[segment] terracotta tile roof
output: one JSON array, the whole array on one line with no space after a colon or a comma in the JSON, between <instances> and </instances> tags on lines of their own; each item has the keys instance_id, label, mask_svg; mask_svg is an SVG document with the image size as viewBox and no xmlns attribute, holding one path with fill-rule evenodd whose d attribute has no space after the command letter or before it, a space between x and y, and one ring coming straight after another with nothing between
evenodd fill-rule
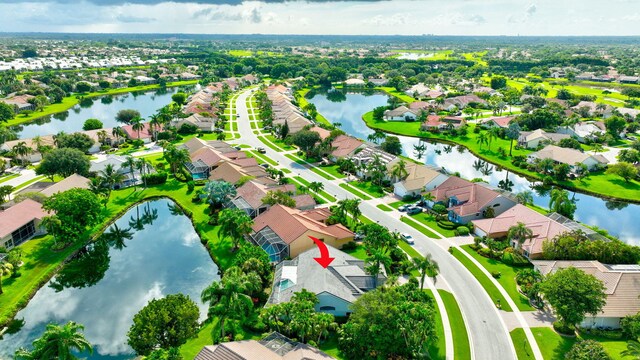
<instances>
[{"instance_id":1,"label":"terracotta tile roof","mask_svg":"<svg viewBox=\"0 0 640 360\"><path fill-rule=\"evenodd\" d=\"M270 185L276 184L276 181L268 177L265 169L259 166L255 166L243 168L230 162L223 162L211 172L209 178L211 180L223 180L233 184L237 183L242 177L247 176L255 177L254 181L265 184Z\"/></svg>"},{"instance_id":2,"label":"terracotta tile roof","mask_svg":"<svg viewBox=\"0 0 640 360\"><path fill-rule=\"evenodd\" d=\"M409 105L409 109L415 110L426 109L431 106L430 105L428 102L422 101L416 101L410 104Z\"/></svg>"},{"instance_id":3,"label":"terracotta tile roof","mask_svg":"<svg viewBox=\"0 0 640 360\"><path fill-rule=\"evenodd\" d=\"M319 126L315 126L311 128L310 127L310 131L314 131L318 133L319 134L321 139L323 140L330 136L331 131L318 127Z\"/></svg>"},{"instance_id":4,"label":"terracotta tile roof","mask_svg":"<svg viewBox=\"0 0 640 360\"><path fill-rule=\"evenodd\" d=\"M493 122L500 127L504 128L508 127L509 123L514 119L515 119L515 116L505 116L503 117L496 117L491 119L490 121L494 121Z\"/></svg>"},{"instance_id":5,"label":"terracotta tile roof","mask_svg":"<svg viewBox=\"0 0 640 360\"><path fill-rule=\"evenodd\" d=\"M347 156L351 154L358 148L363 145L363 142L350 136L344 135L340 135L336 137L332 143L332 147L335 148L331 154L337 158L343 157Z\"/></svg>"},{"instance_id":6,"label":"terracotta tile roof","mask_svg":"<svg viewBox=\"0 0 640 360\"><path fill-rule=\"evenodd\" d=\"M237 194L236 198L243 198L253 209L257 209L263 204L262 200L266 195L268 191L281 191L293 194L295 194L296 189L295 185L289 184L274 186L268 186L252 180L244 184L237 189Z\"/></svg>"},{"instance_id":7,"label":"terracotta tile roof","mask_svg":"<svg viewBox=\"0 0 640 360\"><path fill-rule=\"evenodd\" d=\"M40 193L46 196L51 196L56 193L66 191L75 188L89 189L90 180L78 174L74 174L44 189Z\"/></svg>"},{"instance_id":8,"label":"terracotta tile roof","mask_svg":"<svg viewBox=\"0 0 640 360\"><path fill-rule=\"evenodd\" d=\"M524 242L522 248L528 252L529 256L542 253L542 245L544 241L564 232L571 231L571 229L521 204L518 204L494 218L475 220L472 221L475 226L485 232L489 237L496 238L506 236L510 228L520 222L524 223L533 233L533 238Z\"/></svg>"},{"instance_id":9,"label":"terracotta tile roof","mask_svg":"<svg viewBox=\"0 0 640 360\"><path fill-rule=\"evenodd\" d=\"M353 233L341 224L329 225L324 224L322 221L326 219L327 210L316 209L304 211L288 208L278 204L272 207L267 211L254 219L253 231L258 232L268 225L285 243L290 244L309 230L320 233L333 238L342 239L353 236Z\"/></svg>"},{"instance_id":10,"label":"terracotta tile roof","mask_svg":"<svg viewBox=\"0 0 640 360\"><path fill-rule=\"evenodd\" d=\"M429 192L435 197L436 201L444 201L449 198L454 197L460 202L464 202L460 205L456 205L449 208L459 215L464 216L479 212L486 204L501 195L497 192L489 189L478 183L473 183L454 176L447 178L439 187Z\"/></svg>"},{"instance_id":11,"label":"terracotta tile roof","mask_svg":"<svg viewBox=\"0 0 640 360\"><path fill-rule=\"evenodd\" d=\"M607 164L609 161L601 155L593 155L569 148L564 148L553 145L548 145L540 151L530 154L529 156L542 159L549 158L557 162L567 164L572 166L579 162L582 163L588 159L593 158L600 163Z\"/></svg>"},{"instance_id":12,"label":"terracotta tile roof","mask_svg":"<svg viewBox=\"0 0 640 360\"><path fill-rule=\"evenodd\" d=\"M222 156L212 149L208 147L204 146L190 154L190 158L192 162L201 161L209 167L214 167L222 161L226 160L226 158Z\"/></svg>"},{"instance_id":13,"label":"terracotta tile roof","mask_svg":"<svg viewBox=\"0 0 640 360\"><path fill-rule=\"evenodd\" d=\"M316 205L316 203L314 199L311 195L307 194L302 194L300 195L294 196L293 199L295 202L295 207L299 209L303 208L312 207Z\"/></svg>"},{"instance_id":14,"label":"terracotta tile roof","mask_svg":"<svg viewBox=\"0 0 640 360\"><path fill-rule=\"evenodd\" d=\"M7 236L24 225L35 219L41 219L46 216L48 216L48 213L44 211L41 204L30 199L27 199L11 207L4 211L0 212L0 238L3 238Z\"/></svg>"},{"instance_id":15,"label":"terracotta tile roof","mask_svg":"<svg viewBox=\"0 0 640 360\"><path fill-rule=\"evenodd\" d=\"M134 139L144 139L151 138L153 132L150 127L150 124L147 122L142 124L145 126L140 130L139 137L138 135L138 131L134 130L133 129L133 125L127 125L122 127L122 130L126 133L129 138Z\"/></svg>"},{"instance_id":16,"label":"terracotta tile roof","mask_svg":"<svg viewBox=\"0 0 640 360\"><path fill-rule=\"evenodd\" d=\"M543 260L535 260L531 262L538 268L543 275L551 273L563 268L572 267L576 268L596 277L604 283L605 289L605 294L607 295L606 304L601 313L597 314L598 317L612 317L616 318L630 315L634 315L640 312L640 301L637 300L640 295L640 266L636 265L606 265L602 264L597 261L565 261Z\"/></svg>"}]
</instances>

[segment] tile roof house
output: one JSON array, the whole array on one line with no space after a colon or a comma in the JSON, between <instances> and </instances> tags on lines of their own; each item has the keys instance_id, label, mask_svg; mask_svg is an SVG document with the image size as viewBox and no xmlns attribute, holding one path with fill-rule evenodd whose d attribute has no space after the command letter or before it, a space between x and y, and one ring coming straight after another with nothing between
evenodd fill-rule
<instances>
[{"instance_id":1,"label":"tile roof house","mask_svg":"<svg viewBox=\"0 0 640 360\"><path fill-rule=\"evenodd\" d=\"M303 210L314 207L316 203L311 196L307 194L303 194L296 196L296 186L291 184L269 186L253 181L249 181L237 189L236 197L232 200L229 206L244 210L250 217L255 218L269 209L270 205L263 203L262 199L266 196L269 191L281 191L290 194L296 203L296 208Z\"/></svg>"},{"instance_id":2,"label":"tile roof house","mask_svg":"<svg viewBox=\"0 0 640 360\"><path fill-rule=\"evenodd\" d=\"M566 261L544 260L532 260L534 268L544 275L552 273L560 269L571 267L581 270L586 273L594 276L604 283L606 298L606 303L601 312L593 316L587 316L580 326L588 328L599 327L606 327L619 328L621 319L628 315L634 315L640 312L640 302L638 299L640 295L640 265L611 265L603 264L597 261Z\"/></svg>"},{"instance_id":3,"label":"tile roof house","mask_svg":"<svg viewBox=\"0 0 640 360\"><path fill-rule=\"evenodd\" d=\"M214 169L210 173L209 180L223 180L233 184L235 184L243 178L249 177L256 182L267 185L274 185L278 183L267 175L268 174L264 168L258 165L248 167L244 167L237 165L229 161L222 162Z\"/></svg>"},{"instance_id":4,"label":"tile roof house","mask_svg":"<svg viewBox=\"0 0 640 360\"><path fill-rule=\"evenodd\" d=\"M482 125L491 126L497 126L501 128L506 128L509 126L510 122L516 118L515 116L505 116L501 117L496 117L488 119L482 123L484 124Z\"/></svg>"},{"instance_id":5,"label":"tile roof house","mask_svg":"<svg viewBox=\"0 0 640 360\"><path fill-rule=\"evenodd\" d=\"M346 135L339 135L333 140L332 145L333 150L330 155L331 161L337 161L337 159L350 157L355 154L356 150L364 147L364 143L356 138Z\"/></svg>"},{"instance_id":6,"label":"tile roof house","mask_svg":"<svg viewBox=\"0 0 640 360\"><path fill-rule=\"evenodd\" d=\"M576 124L572 127L567 127L563 126L556 129L556 132L563 134L567 134L581 142L585 142L585 140L593 138L606 132L606 128L603 122L595 121L588 122L581 122Z\"/></svg>"},{"instance_id":7,"label":"tile roof house","mask_svg":"<svg viewBox=\"0 0 640 360\"><path fill-rule=\"evenodd\" d=\"M46 233L45 229L41 224L42 219L49 215L42 207L40 203L30 199L26 199L23 201L14 205L6 210L0 212L0 246L9 249L19 245L28 240L34 236Z\"/></svg>"},{"instance_id":8,"label":"tile roof house","mask_svg":"<svg viewBox=\"0 0 640 360\"><path fill-rule=\"evenodd\" d=\"M121 127L124 132L129 139L134 140L143 140L144 143L150 143L152 139L155 129L151 129L151 125L149 122L145 122L142 129L138 131L133 129L133 125L126 125Z\"/></svg>"},{"instance_id":9,"label":"tile roof house","mask_svg":"<svg viewBox=\"0 0 640 360\"><path fill-rule=\"evenodd\" d=\"M549 158L558 163L563 163L569 165L573 171L577 163L581 163L587 166L588 170L592 170L606 166L609 162L603 155L593 155L569 148L563 148L553 145L547 145L546 147L538 151L528 155L527 160L530 163L534 163L536 159L544 159Z\"/></svg>"},{"instance_id":10,"label":"tile roof house","mask_svg":"<svg viewBox=\"0 0 640 360\"><path fill-rule=\"evenodd\" d=\"M310 235L322 240L328 245L339 248L348 242L353 240L354 233L340 224L327 225L325 222L331 214L329 210L324 208L302 211L285 207L277 204L254 219L253 232L250 237L251 241L265 250L273 262L278 262L284 259L296 257L301 253L316 246L309 236Z\"/></svg>"},{"instance_id":11,"label":"tile roof house","mask_svg":"<svg viewBox=\"0 0 640 360\"><path fill-rule=\"evenodd\" d=\"M334 358L315 348L309 345L293 341L278 333L274 332L269 335L260 341L248 340L228 342L206 346L196 355L195 360L302 360L335 360Z\"/></svg>"},{"instance_id":12,"label":"tile roof house","mask_svg":"<svg viewBox=\"0 0 640 360\"><path fill-rule=\"evenodd\" d=\"M173 126L179 131L182 127L182 126L186 124L197 127L200 130L204 132L213 132L216 128L217 119L214 117L206 117L199 114L192 114L186 118L181 118L175 121L172 121L171 124Z\"/></svg>"},{"instance_id":13,"label":"tile roof house","mask_svg":"<svg viewBox=\"0 0 640 360\"><path fill-rule=\"evenodd\" d=\"M571 231L572 229L565 225L549 217L543 215L521 204L518 204L494 218L473 220L475 234L481 237L486 236L490 238L503 238L507 236L510 228L520 222L525 224L533 233L533 237L525 241L522 245L523 254L531 259L540 258L542 254L542 246L544 241L553 238L562 233ZM515 242L511 244L515 249L519 247Z\"/></svg>"},{"instance_id":14,"label":"tile roof house","mask_svg":"<svg viewBox=\"0 0 640 360\"><path fill-rule=\"evenodd\" d=\"M267 306L291 301L294 294L304 289L317 295L319 301L314 310L329 313L336 316L348 316L351 312L351 306L361 295L383 284L386 278L383 274L378 275L377 282L374 276L367 273L365 269L365 262L332 247L327 245L330 256L334 259L325 271L314 259L321 256L318 247L314 247L303 252L292 260L285 260L277 264L271 293L267 302Z\"/></svg>"},{"instance_id":15,"label":"tile roof house","mask_svg":"<svg viewBox=\"0 0 640 360\"><path fill-rule=\"evenodd\" d=\"M448 217L450 221L462 224L465 224L473 220L484 218L488 208L492 208L495 216L499 215L517 204L515 201L506 195L489 188L485 183L474 183L467 181L455 176L451 176L440 185L428 192L434 197L434 201L427 201L428 205L432 206L437 203L441 203L448 207Z\"/></svg>"},{"instance_id":16,"label":"tile roof house","mask_svg":"<svg viewBox=\"0 0 640 360\"><path fill-rule=\"evenodd\" d=\"M420 129L424 131L439 129L439 130L444 129L451 125L455 128L457 128L467 123L463 118L459 117L449 116L441 116L431 114L433 115L428 115L426 120L421 124Z\"/></svg>"},{"instance_id":17,"label":"tile roof house","mask_svg":"<svg viewBox=\"0 0 640 360\"><path fill-rule=\"evenodd\" d=\"M88 189L91 181L87 178L77 174L74 174L40 191L40 193L46 196L51 196L57 193L66 191L75 188Z\"/></svg>"},{"instance_id":18,"label":"tile roof house","mask_svg":"<svg viewBox=\"0 0 640 360\"><path fill-rule=\"evenodd\" d=\"M411 162L406 163L407 176L406 178L394 184L394 194L400 197L411 196L419 196L422 192L432 190L443 183L448 177L448 176L440 172L436 169L428 166Z\"/></svg>"},{"instance_id":19,"label":"tile roof house","mask_svg":"<svg viewBox=\"0 0 640 360\"><path fill-rule=\"evenodd\" d=\"M108 154L105 159L98 161L91 161L91 165L89 171L93 173L98 173L104 170L108 165L112 165L115 170L124 175L124 179L123 182L114 186L114 189L118 189L124 187L130 186L141 182L141 174L138 169L134 169L132 173L130 168L122 165L126 162L126 157L124 156L112 154ZM151 168L148 170L152 170Z\"/></svg>"},{"instance_id":20,"label":"tile roof house","mask_svg":"<svg viewBox=\"0 0 640 360\"><path fill-rule=\"evenodd\" d=\"M385 110L384 112L383 119L387 121L415 121L418 116L422 110L420 109L411 109L403 105L391 110Z\"/></svg>"},{"instance_id":21,"label":"tile roof house","mask_svg":"<svg viewBox=\"0 0 640 360\"><path fill-rule=\"evenodd\" d=\"M520 132L520 137L519 135L518 142L519 146L529 148L536 148L541 145L552 143L553 144L557 143L561 140L566 138L570 138L570 136L566 134L554 133L547 132L541 129L537 129L537 130L529 132L525 131Z\"/></svg>"},{"instance_id":22,"label":"tile roof house","mask_svg":"<svg viewBox=\"0 0 640 360\"><path fill-rule=\"evenodd\" d=\"M36 109L35 105L29 102L30 98L31 99L36 97L32 95L25 94L23 95L13 95L6 98L0 99L0 101L5 103L13 108L15 113L19 113L23 111L35 111Z\"/></svg>"},{"instance_id":23,"label":"tile roof house","mask_svg":"<svg viewBox=\"0 0 640 360\"><path fill-rule=\"evenodd\" d=\"M331 133L332 132L326 129L316 126L309 128L310 131L314 131L318 133L320 136L321 140L323 140L329 137Z\"/></svg>"},{"instance_id":24,"label":"tile roof house","mask_svg":"<svg viewBox=\"0 0 640 360\"><path fill-rule=\"evenodd\" d=\"M462 109L471 103L486 104L486 101L474 94L468 94L470 95L465 95L453 97L445 99L443 107L446 109L451 109L455 108Z\"/></svg>"}]
</instances>

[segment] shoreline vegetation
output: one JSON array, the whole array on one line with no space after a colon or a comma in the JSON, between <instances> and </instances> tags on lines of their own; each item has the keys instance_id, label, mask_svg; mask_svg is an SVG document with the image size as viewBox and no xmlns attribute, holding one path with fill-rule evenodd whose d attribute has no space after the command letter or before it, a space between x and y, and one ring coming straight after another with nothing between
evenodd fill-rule
<instances>
[{"instance_id":1,"label":"shoreline vegetation","mask_svg":"<svg viewBox=\"0 0 640 360\"><path fill-rule=\"evenodd\" d=\"M34 238L23 244L24 256L24 264L20 269L20 277L4 278L4 293L0 300L0 329L9 324L18 312L24 308L38 291L61 270L63 266L83 248L93 242L119 218L132 208L142 203L159 199L168 199L175 203L190 220L203 245L207 250L213 262L221 269L228 267L232 261L231 242L227 239L221 240L217 235L216 226L208 224L207 204L192 203L190 193L186 184L178 181L172 175L165 184L152 186L145 188L114 190L106 208L103 212L104 219L101 223L86 231L81 240L64 249L58 251L50 250L54 240L50 234Z\"/></svg>"},{"instance_id":2,"label":"shoreline vegetation","mask_svg":"<svg viewBox=\"0 0 640 360\"><path fill-rule=\"evenodd\" d=\"M412 137L441 143L465 146L467 150L480 159L506 170L524 177L533 182L543 182L543 175L514 166L511 161L516 155L527 155L533 151L513 148L512 156L502 156L497 149L502 148L508 150L510 146L510 141L503 139L495 139L491 145L483 147L476 142L477 135L472 131L476 124L469 124L469 130L465 136L458 136L454 137L420 131L420 122L396 122L380 121L373 119L373 110L361 115L361 120L371 129L384 131L389 134ZM595 173L581 179L572 181L568 180L562 181L553 180L553 184L568 190L598 197L607 200L614 200L640 204L640 182L633 180L627 183L613 174ZM405 93L400 97L388 88L384 87L365 88L361 87L347 87L346 90L363 91L381 91L390 96L394 96L405 102L414 102L405 100ZM305 96L313 89L306 87L295 92L295 96L301 107L309 103ZM327 124L331 122L318 112L316 120ZM339 85L335 88L344 89L343 85Z\"/></svg>"},{"instance_id":3,"label":"shoreline vegetation","mask_svg":"<svg viewBox=\"0 0 640 360\"><path fill-rule=\"evenodd\" d=\"M83 99L112 95L117 95L141 91L143 92L160 89L160 84L153 84L151 85L144 85L133 87L114 88L90 93L76 93L66 97L59 103L50 104L44 107L42 111L35 111L28 114L18 114L12 119L7 122L5 126L17 126L36 121L41 118L63 112L68 110L79 103ZM182 81L168 82L165 87L167 88L192 85L198 84L198 80L186 80Z\"/></svg>"}]
</instances>

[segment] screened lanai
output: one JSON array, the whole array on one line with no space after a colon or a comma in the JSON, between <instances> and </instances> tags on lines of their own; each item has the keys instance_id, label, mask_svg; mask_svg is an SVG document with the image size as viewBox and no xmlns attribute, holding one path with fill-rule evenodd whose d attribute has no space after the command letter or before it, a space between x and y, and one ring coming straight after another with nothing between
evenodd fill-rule
<instances>
[{"instance_id":1,"label":"screened lanai","mask_svg":"<svg viewBox=\"0 0 640 360\"><path fill-rule=\"evenodd\" d=\"M289 257L289 249L287 244L268 226L266 226L258 232L252 235L251 234L251 239L256 245L261 247L268 255L271 262L278 262Z\"/></svg>"}]
</instances>

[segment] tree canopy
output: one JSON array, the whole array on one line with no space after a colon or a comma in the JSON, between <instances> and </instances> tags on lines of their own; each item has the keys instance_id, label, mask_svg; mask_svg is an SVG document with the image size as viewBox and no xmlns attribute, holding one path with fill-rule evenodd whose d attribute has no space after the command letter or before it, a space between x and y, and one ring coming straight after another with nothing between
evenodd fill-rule
<instances>
[{"instance_id":1,"label":"tree canopy","mask_svg":"<svg viewBox=\"0 0 640 360\"><path fill-rule=\"evenodd\" d=\"M185 295L181 294L171 294L164 298L151 300L144 308L134 316L132 325L128 332L128 343L138 355L148 355L157 348L168 349L178 347L183 344L190 338L197 334L199 327L199 310L195 302Z\"/></svg>"},{"instance_id":2,"label":"tree canopy","mask_svg":"<svg viewBox=\"0 0 640 360\"><path fill-rule=\"evenodd\" d=\"M62 148L58 149L55 149L47 153L36 169L36 173L40 175L44 175L52 177L54 175L59 175L63 177L67 177L75 173L80 175L87 176L90 168L90 162L83 152L79 150L71 148Z\"/></svg>"},{"instance_id":3,"label":"tree canopy","mask_svg":"<svg viewBox=\"0 0 640 360\"><path fill-rule=\"evenodd\" d=\"M140 112L136 110L130 109L124 109L117 112L116 117L116 121L128 124L131 124L132 120L136 118L140 118L141 116Z\"/></svg>"}]
</instances>

